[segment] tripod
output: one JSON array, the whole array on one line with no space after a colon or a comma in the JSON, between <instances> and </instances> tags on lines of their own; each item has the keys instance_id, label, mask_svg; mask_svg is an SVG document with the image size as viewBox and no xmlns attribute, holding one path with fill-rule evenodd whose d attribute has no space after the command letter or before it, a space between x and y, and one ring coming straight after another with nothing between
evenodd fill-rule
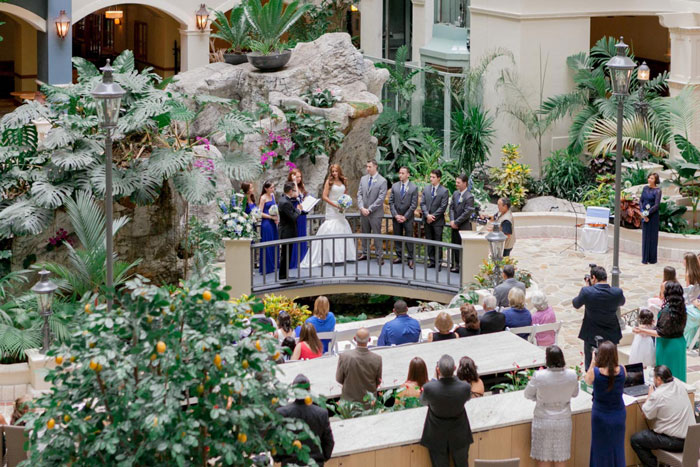
<instances>
[{"instance_id":1,"label":"tripod","mask_svg":"<svg viewBox=\"0 0 700 467\"><path fill-rule=\"evenodd\" d=\"M579 225L578 220L578 213L576 209L571 200L568 200L569 204L570 202L571 209L575 215L575 222L574 226L575 230L575 241L573 245L570 245L560 252L560 254L566 251L567 251L573 247L575 251L579 251L578 240L578 229ZM558 207L555 208L558 209Z\"/></svg>"}]
</instances>

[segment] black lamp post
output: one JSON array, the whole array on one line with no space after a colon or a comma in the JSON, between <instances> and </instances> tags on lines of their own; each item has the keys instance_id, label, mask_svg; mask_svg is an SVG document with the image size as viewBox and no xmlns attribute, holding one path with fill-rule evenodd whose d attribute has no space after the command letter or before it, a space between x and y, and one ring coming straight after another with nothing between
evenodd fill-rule
<instances>
[{"instance_id":1,"label":"black lamp post","mask_svg":"<svg viewBox=\"0 0 700 467\"><path fill-rule=\"evenodd\" d=\"M113 216L112 162L112 130L117 126L121 100L125 93L119 84L113 81L113 74L114 70L110 65L110 60L107 60L106 66L102 68L103 74L103 80L94 88L92 95L96 101L97 114L100 122L100 126L106 130L105 143L105 174L106 178L105 187L106 261L106 284L108 289L113 288L113 234L112 230ZM109 297L107 303L108 311L111 311L112 301Z\"/></svg>"},{"instance_id":2,"label":"black lamp post","mask_svg":"<svg viewBox=\"0 0 700 467\"><path fill-rule=\"evenodd\" d=\"M492 227L494 229L485 236L489 243L490 256L494 262L494 280L497 284L501 282L500 265L500 261L502 261L503 257L504 246L507 239L506 235L501 231L500 222L495 222Z\"/></svg>"},{"instance_id":3,"label":"black lamp post","mask_svg":"<svg viewBox=\"0 0 700 467\"><path fill-rule=\"evenodd\" d=\"M620 274L619 261L620 223L621 219L620 207L621 197L621 170L622 154L623 150L622 145L622 133L624 113L624 98L629 95L629 89L632 72L637 64L626 55L628 47L623 41L621 36L620 41L616 44L617 54L608 61L606 65L609 69L613 94L618 100L617 131L616 156L615 163L615 178L614 243L612 277L612 286L619 287ZM618 308L618 319L620 312Z\"/></svg>"},{"instance_id":4,"label":"black lamp post","mask_svg":"<svg viewBox=\"0 0 700 467\"><path fill-rule=\"evenodd\" d=\"M52 313L52 309L51 309L54 293L57 289L57 285L49 279L50 272L46 270L41 270L39 273L40 280L32 287L32 291L36 294L39 307L39 311L44 321L42 330L43 338L43 343L41 351L42 354L46 354L50 344L50 332L48 320Z\"/></svg>"},{"instance_id":5,"label":"black lamp post","mask_svg":"<svg viewBox=\"0 0 700 467\"><path fill-rule=\"evenodd\" d=\"M637 78L639 82L638 99L634 105L637 113L642 119L643 122L646 122L648 110L648 104L644 99L644 89L646 84L650 78L650 70L645 61L637 68ZM634 149L634 158L640 162L646 160L648 152L641 144L637 143Z\"/></svg>"}]
</instances>

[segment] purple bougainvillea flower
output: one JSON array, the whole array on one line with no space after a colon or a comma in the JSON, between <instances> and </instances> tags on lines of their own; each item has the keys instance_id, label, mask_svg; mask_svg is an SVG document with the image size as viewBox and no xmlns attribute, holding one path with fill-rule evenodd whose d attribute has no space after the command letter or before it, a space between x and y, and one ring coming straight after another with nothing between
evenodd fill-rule
<instances>
[{"instance_id":1,"label":"purple bougainvillea flower","mask_svg":"<svg viewBox=\"0 0 700 467\"><path fill-rule=\"evenodd\" d=\"M289 168L290 171L293 170L297 167L296 164L290 161L287 161L286 164Z\"/></svg>"}]
</instances>

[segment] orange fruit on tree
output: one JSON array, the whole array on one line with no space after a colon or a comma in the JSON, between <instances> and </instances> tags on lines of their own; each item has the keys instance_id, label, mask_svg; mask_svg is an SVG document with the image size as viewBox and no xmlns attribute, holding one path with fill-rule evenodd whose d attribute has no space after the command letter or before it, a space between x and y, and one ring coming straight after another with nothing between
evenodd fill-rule
<instances>
[{"instance_id":1,"label":"orange fruit on tree","mask_svg":"<svg viewBox=\"0 0 700 467\"><path fill-rule=\"evenodd\" d=\"M99 372L103 369L102 365L98 363L97 366L96 370L95 371Z\"/></svg>"},{"instance_id":2,"label":"orange fruit on tree","mask_svg":"<svg viewBox=\"0 0 700 467\"><path fill-rule=\"evenodd\" d=\"M197 393L201 395L204 391L204 385L200 383L197 387Z\"/></svg>"},{"instance_id":3,"label":"orange fruit on tree","mask_svg":"<svg viewBox=\"0 0 700 467\"><path fill-rule=\"evenodd\" d=\"M207 290L208 291L203 292L202 297L204 300L208 302L209 301L212 299L212 294L211 292Z\"/></svg>"},{"instance_id":4,"label":"orange fruit on tree","mask_svg":"<svg viewBox=\"0 0 700 467\"><path fill-rule=\"evenodd\" d=\"M152 323L153 319L153 317L149 315L147 318L147 323L150 323L148 324Z\"/></svg>"},{"instance_id":5,"label":"orange fruit on tree","mask_svg":"<svg viewBox=\"0 0 700 467\"><path fill-rule=\"evenodd\" d=\"M69 361L72 363L74 363L76 359L74 356L70 356Z\"/></svg>"},{"instance_id":6,"label":"orange fruit on tree","mask_svg":"<svg viewBox=\"0 0 700 467\"><path fill-rule=\"evenodd\" d=\"M302 448L302 445L300 441L298 440L294 440L292 444L295 448L300 449Z\"/></svg>"},{"instance_id":7,"label":"orange fruit on tree","mask_svg":"<svg viewBox=\"0 0 700 467\"><path fill-rule=\"evenodd\" d=\"M255 348L259 351L262 351L262 348L260 340L256 340L255 344Z\"/></svg>"},{"instance_id":8,"label":"orange fruit on tree","mask_svg":"<svg viewBox=\"0 0 700 467\"><path fill-rule=\"evenodd\" d=\"M65 423L66 423L70 422L71 418L67 413L66 415L64 415L63 419Z\"/></svg>"},{"instance_id":9,"label":"orange fruit on tree","mask_svg":"<svg viewBox=\"0 0 700 467\"><path fill-rule=\"evenodd\" d=\"M89 343L89 348L94 348L96 344L94 341Z\"/></svg>"},{"instance_id":10,"label":"orange fruit on tree","mask_svg":"<svg viewBox=\"0 0 700 467\"><path fill-rule=\"evenodd\" d=\"M166 345L164 342L160 341L157 342L156 348L157 352L161 354L165 352L166 350Z\"/></svg>"},{"instance_id":11,"label":"orange fruit on tree","mask_svg":"<svg viewBox=\"0 0 700 467\"><path fill-rule=\"evenodd\" d=\"M304 401L306 405L310 405L314 402L313 401L311 397L312 396L307 395L304 399Z\"/></svg>"},{"instance_id":12,"label":"orange fruit on tree","mask_svg":"<svg viewBox=\"0 0 700 467\"><path fill-rule=\"evenodd\" d=\"M85 313L90 314L92 310L91 309L91 305L88 303L86 303L84 307L84 309Z\"/></svg>"},{"instance_id":13,"label":"orange fruit on tree","mask_svg":"<svg viewBox=\"0 0 700 467\"><path fill-rule=\"evenodd\" d=\"M243 360L242 363L243 370L244 369L248 369L249 367L249 362L247 360Z\"/></svg>"},{"instance_id":14,"label":"orange fruit on tree","mask_svg":"<svg viewBox=\"0 0 700 467\"><path fill-rule=\"evenodd\" d=\"M278 403L279 399L277 397L273 397L271 400L271 404L274 405L276 405Z\"/></svg>"},{"instance_id":15,"label":"orange fruit on tree","mask_svg":"<svg viewBox=\"0 0 700 467\"><path fill-rule=\"evenodd\" d=\"M245 443L247 440L247 435L244 433L239 433L237 437L238 441L241 443Z\"/></svg>"},{"instance_id":16,"label":"orange fruit on tree","mask_svg":"<svg viewBox=\"0 0 700 467\"><path fill-rule=\"evenodd\" d=\"M279 359L281 355L279 351L277 351L273 356L273 360L275 360L275 361Z\"/></svg>"},{"instance_id":17,"label":"orange fruit on tree","mask_svg":"<svg viewBox=\"0 0 700 467\"><path fill-rule=\"evenodd\" d=\"M153 426L157 426L158 424L158 417L156 417L158 416L154 417Z\"/></svg>"},{"instance_id":18,"label":"orange fruit on tree","mask_svg":"<svg viewBox=\"0 0 700 467\"><path fill-rule=\"evenodd\" d=\"M155 354L151 354L150 359L152 361L154 361L157 357L158 356L154 353Z\"/></svg>"},{"instance_id":19,"label":"orange fruit on tree","mask_svg":"<svg viewBox=\"0 0 700 467\"><path fill-rule=\"evenodd\" d=\"M89 367L90 369L94 371L97 367L97 363L93 360L90 360Z\"/></svg>"},{"instance_id":20,"label":"orange fruit on tree","mask_svg":"<svg viewBox=\"0 0 700 467\"><path fill-rule=\"evenodd\" d=\"M216 354L213 361L215 366L218 368L216 369L221 369L222 359L220 355L221 354Z\"/></svg>"},{"instance_id":21,"label":"orange fruit on tree","mask_svg":"<svg viewBox=\"0 0 700 467\"><path fill-rule=\"evenodd\" d=\"M59 355L55 357L55 361L57 365L61 365L63 362L63 357Z\"/></svg>"},{"instance_id":22,"label":"orange fruit on tree","mask_svg":"<svg viewBox=\"0 0 700 467\"><path fill-rule=\"evenodd\" d=\"M169 308L171 312L175 311L175 304L171 303L169 307Z\"/></svg>"},{"instance_id":23,"label":"orange fruit on tree","mask_svg":"<svg viewBox=\"0 0 700 467\"><path fill-rule=\"evenodd\" d=\"M56 423L54 419L55 418L50 418L47 423L47 427L48 429L52 429L54 428Z\"/></svg>"}]
</instances>

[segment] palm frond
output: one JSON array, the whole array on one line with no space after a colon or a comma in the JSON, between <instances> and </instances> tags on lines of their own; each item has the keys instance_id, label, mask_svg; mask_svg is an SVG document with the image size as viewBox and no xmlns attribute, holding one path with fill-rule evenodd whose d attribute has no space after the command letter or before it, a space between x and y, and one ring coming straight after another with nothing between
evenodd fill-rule
<instances>
[{"instance_id":1,"label":"palm frond","mask_svg":"<svg viewBox=\"0 0 700 467\"><path fill-rule=\"evenodd\" d=\"M643 119L639 116L635 115L633 118L623 120L622 141L623 146L620 150L632 152L635 145L640 144L654 154L659 156L668 154L663 145L663 141ZM605 119L600 119L595 124L593 129L587 139L586 145L588 150L595 155L611 153L617 151L617 121Z\"/></svg>"},{"instance_id":2,"label":"palm frond","mask_svg":"<svg viewBox=\"0 0 700 467\"><path fill-rule=\"evenodd\" d=\"M5 358L24 359L28 350L35 348L41 347L41 328L38 323L30 329L19 329L13 326L0 324L0 358Z\"/></svg>"}]
</instances>

